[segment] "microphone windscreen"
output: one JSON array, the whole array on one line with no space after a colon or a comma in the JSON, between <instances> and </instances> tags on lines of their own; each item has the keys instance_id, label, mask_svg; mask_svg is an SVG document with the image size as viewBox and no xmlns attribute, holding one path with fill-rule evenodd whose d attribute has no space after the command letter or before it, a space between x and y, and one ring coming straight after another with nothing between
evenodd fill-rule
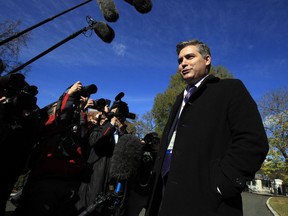
<instances>
[{"instance_id":1,"label":"microphone windscreen","mask_svg":"<svg viewBox=\"0 0 288 216\"><path fill-rule=\"evenodd\" d=\"M133 0L135 9L139 12L142 13L146 13L150 12L152 8L152 4L151 0Z\"/></svg>"},{"instance_id":2,"label":"microphone windscreen","mask_svg":"<svg viewBox=\"0 0 288 216\"><path fill-rule=\"evenodd\" d=\"M152 4L151 0L124 0L128 3L134 6L137 11L141 13L146 13L150 12L152 8Z\"/></svg>"},{"instance_id":3,"label":"microphone windscreen","mask_svg":"<svg viewBox=\"0 0 288 216\"><path fill-rule=\"evenodd\" d=\"M133 135L129 134L125 134L120 137L120 138L118 142L115 146L112 158L111 157L111 162L110 173L111 177L116 179L119 180L128 180L134 176L135 176L139 167L143 153L143 143L142 145L140 139Z\"/></svg>"},{"instance_id":4,"label":"microphone windscreen","mask_svg":"<svg viewBox=\"0 0 288 216\"><path fill-rule=\"evenodd\" d=\"M111 22L116 22L118 20L119 16L119 14L116 8L115 4L113 0L97 0L98 5L103 16L106 20L106 21Z\"/></svg>"},{"instance_id":5,"label":"microphone windscreen","mask_svg":"<svg viewBox=\"0 0 288 216\"><path fill-rule=\"evenodd\" d=\"M114 40L115 35L114 30L108 25L104 22L100 22L102 21L98 22L97 22L93 24L93 28L98 37L105 42L108 43L112 42L113 38Z\"/></svg>"}]
</instances>

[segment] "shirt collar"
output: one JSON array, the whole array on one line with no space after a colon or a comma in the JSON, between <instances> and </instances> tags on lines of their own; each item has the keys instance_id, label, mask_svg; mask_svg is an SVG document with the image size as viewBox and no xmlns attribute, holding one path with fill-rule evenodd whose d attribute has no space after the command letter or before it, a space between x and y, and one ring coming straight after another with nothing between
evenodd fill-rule
<instances>
[{"instance_id":1,"label":"shirt collar","mask_svg":"<svg viewBox=\"0 0 288 216\"><path fill-rule=\"evenodd\" d=\"M194 85L197 89L201 84L209 75L208 73L207 75L200 80L195 84ZM185 88L184 95L184 97L187 93L187 88Z\"/></svg>"},{"instance_id":2,"label":"shirt collar","mask_svg":"<svg viewBox=\"0 0 288 216\"><path fill-rule=\"evenodd\" d=\"M197 89L206 78L208 75L209 77L209 74L204 77L199 81L195 84L195 87L197 87Z\"/></svg>"}]
</instances>

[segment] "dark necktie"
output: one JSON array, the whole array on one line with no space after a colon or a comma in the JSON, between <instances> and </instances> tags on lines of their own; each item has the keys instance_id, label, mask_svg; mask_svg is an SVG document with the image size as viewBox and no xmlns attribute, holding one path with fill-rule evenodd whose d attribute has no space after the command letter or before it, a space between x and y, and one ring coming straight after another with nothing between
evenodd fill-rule
<instances>
[{"instance_id":1,"label":"dark necktie","mask_svg":"<svg viewBox=\"0 0 288 216\"><path fill-rule=\"evenodd\" d=\"M186 91L187 89L187 93L184 99L183 99L185 103L186 104L190 97L193 93L196 88L194 85L192 86L187 86Z\"/></svg>"},{"instance_id":2,"label":"dark necktie","mask_svg":"<svg viewBox=\"0 0 288 216\"><path fill-rule=\"evenodd\" d=\"M172 155L172 149L167 148L166 153L163 163L161 171L162 177L167 176L165 175L169 172L171 159ZM169 142L170 142L173 133L176 129L178 124L179 113L180 107L178 111L178 112L174 120L170 130L168 138ZM196 88L194 85L192 86L187 86L186 90L187 92L183 100L185 104L186 104L190 97L193 93Z\"/></svg>"}]
</instances>

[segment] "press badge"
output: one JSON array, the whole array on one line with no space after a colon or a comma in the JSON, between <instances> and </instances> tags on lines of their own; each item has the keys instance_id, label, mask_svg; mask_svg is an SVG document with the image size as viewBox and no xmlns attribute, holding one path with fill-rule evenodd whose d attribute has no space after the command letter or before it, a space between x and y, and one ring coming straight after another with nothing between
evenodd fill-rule
<instances>
[{"instance_id":1,"label":"press badge","mask_svg":"<svg viewBox=\"0 0 288 216\"><path fill-rule=\"evenodd\" d=\"M176 135L176 131L174 131L170 141L169 145L167 149L168 152L169 150L171 154L174 146L174 144Z\"/></svg>"}]
</instances>

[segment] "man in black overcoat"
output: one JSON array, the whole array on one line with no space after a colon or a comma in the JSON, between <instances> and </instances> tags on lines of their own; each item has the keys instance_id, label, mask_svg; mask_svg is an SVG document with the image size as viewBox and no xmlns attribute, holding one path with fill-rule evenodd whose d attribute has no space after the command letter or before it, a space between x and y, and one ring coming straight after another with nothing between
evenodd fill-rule
<instances>
[{"instance_id":1,"label":"man in black overcoat","mask_svg":"<svg viewBox=\"0 0 288 216\"><path fill-rule=\"evenodd\" d=\"M190 40L178 44L176 48L178 56L178 70L188 87L178 95L163 133L154 172L154 186L146 212L146 216L189 216L193 215L202 216L243 216L241 193L245 187L246 182L254 178L255 173L261 166L269 149L267 139L261 118L256 104L242 82L236 79L220 79L209 74L211 62L211 53L207 45L197 40Z\"/></svg>"}]
</instances>

